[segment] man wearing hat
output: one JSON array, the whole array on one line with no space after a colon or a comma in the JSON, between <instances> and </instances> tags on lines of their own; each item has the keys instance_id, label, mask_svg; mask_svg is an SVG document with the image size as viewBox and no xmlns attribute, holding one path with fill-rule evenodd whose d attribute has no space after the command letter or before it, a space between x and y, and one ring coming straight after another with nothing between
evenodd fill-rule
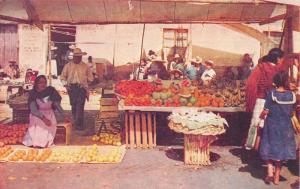
<instances>
[{"instance_id":1,"label":"man wearing hat","mask_svg":"<svg viewBox=\"0 0 300 189\"><path fill-rule=\"evenodd\" d=\"M211 60L207 60L209 61L205 61L205 64L206 68L201 77L201 78L204 83L208 82L213 79L216 75L216 73L213 69L214 62Z\"/></svg>"},{"instance_id":2,"label":"man wearing hat","mask_svg":"<svg viewBox=\"0 0 300 189\"><path fill-rule=\"evenodd\" d=\"M154 80L158 78L165 80L169 78L169 74L164 64L165 61L160 59L157 57L154 59L153 59L151 64L147 70L145 71L146 75L149 80Z\"/></svg>"},{"instance_id":3,"label":"man wearing hat","mask_svg":"<svg viewBox=\"0 0 300 189\"><path fill-rule=\"evenodd\" d=\"M181 71L183 73L185 72L184 63L182 59L179 54L175 54L174 59L175 60L171 62L171 70L177 69Z\"/></svg>"},{"instance_id":4,"label":"man wearing hat","mask_svg":"<svg viewBox=\"0 0 300 189\"><path fill-rule=\"evenodd\" d=\"M202 60L198 55L197 57L191 60L191 62L190 66L187 67L186 71L186 75L188 79L193 80L197 80L201 78L202 74L205 70L205 66L203 65L202 64Z\"/></svg>"},{"instance_id":5,"label":"man wearing hat","mask_svg":"<svg viewBox=\"0 0 300 189\"><path fill-rule=\"evenodd\" d=\"M84 124L83 126L84 118L84 111L85 99L89 100L88 99L88 83L93 81L93 77L92 73L87 64L82 61L82 56L88 53L82 52L80 48L75 48L73 52L73 60L68 63L64 67L60 78L62 82L67 89L70 100L72 110L73 122L77 130L84 130Z\"/></svg>"}]
</instances>

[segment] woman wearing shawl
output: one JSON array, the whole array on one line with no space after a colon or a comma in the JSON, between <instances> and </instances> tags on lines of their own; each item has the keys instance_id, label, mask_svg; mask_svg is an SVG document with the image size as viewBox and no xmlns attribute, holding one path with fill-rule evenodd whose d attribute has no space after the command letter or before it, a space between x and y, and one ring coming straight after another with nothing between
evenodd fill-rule
<instances>
[{"instance_id":1,"label":"woman wearing shawl","mask_svg":"<svg viewBox=\"0 0 300 189\"><path fill-rule=\"evenodd\" d=\"M23 140L23 144L27 146L40 147L48 147L52 145L56 132L57 121L54 113L58 113L58 116L63 116L63 110L60 105L61 97L57 91L53 87L49 86L47 88L47 81L45 75L41 75L36 78L34 85L34 88L30 91L29 96L28 103L30 111L30 116L29 127L27 132Z\"/></svg>"},{"instance_id":2,"label":"woman wearing shawl","mask_svg":"<svg viewBox=\"0 0 300 189\"><path fill-rule=\"evenodd\" d=\"M285 67L283 63L283 57L284 53L281 49L277 48L272 48L269 52L267 56L267 61L257 65L257 66L253 71L247 80L246 85L246 108L248 112L253 112L252 117L247 139L245 146L248 150L259 147L254 145L257 143L255 142L260 140L257 136L257 127L258 125L262 127L264 123L259 117L263 109L265 103L265 99L268 91L270 91L273 87L272 83L273 81L273 76L280 71L284 71Z\"/></svg>"}]
</instances>

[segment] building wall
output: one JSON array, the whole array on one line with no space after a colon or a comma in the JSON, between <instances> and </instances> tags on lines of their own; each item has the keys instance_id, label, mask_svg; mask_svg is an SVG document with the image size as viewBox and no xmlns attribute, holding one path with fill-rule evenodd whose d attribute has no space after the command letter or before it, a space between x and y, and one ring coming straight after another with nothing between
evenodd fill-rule
<instances>
[{"instance_id":1,"label":"building wall","mask_svg":"<svg viewBox=\"0 0 300 189\"><path fill-rule=\"evenodd\" d=\"M96 58L105 58L112 62L114 58L115 65L121 65L138 60L140 55L141 42L142 36L143 24L123 25L103 25L105 26L93 25L77 26L76 41L80 47L90 55ZM192 30L191 35L191 41L193 46L197 46L230 53L237 54L241 56L245 53L248 53L253 55L255 61L257 61L260 56L260 42L248 36L223 27L219 25L211 24L202 25L198 24L194 24L192 25L181 25L181 26ZM158 51L162 48L162 29L165 27L172 27L177 28L178 24L146 24L144 43L144 48L146 52L151 49ZM222 65L239 64L239 60L235 60L235 62L218 62ZM197 55L202 56L201 52L193 52L193 56ZM87 42L98 42L98 44L81 44ZM204 58L214 59L214 57L206 57Z\"/></svg>"},{"instance_id":2,"label":"building wall","mask_svg":"<svg viewBox=\"0 0 300 189\"><path fill-rule=\"evenodd\" d=\"M0 27L0 63L1 67L5 67L9 62L11 60L18 62L18 34L17 25L7 25L1 24Z\"/></svg>"}]
</instances>

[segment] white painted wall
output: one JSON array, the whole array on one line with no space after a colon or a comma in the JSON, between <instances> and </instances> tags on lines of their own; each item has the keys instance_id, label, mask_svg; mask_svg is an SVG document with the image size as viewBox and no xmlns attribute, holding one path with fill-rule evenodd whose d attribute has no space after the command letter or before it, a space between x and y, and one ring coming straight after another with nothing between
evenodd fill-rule
<instances>
[{"instance_id":1,"label":"white painted wall","mask_svg":"<svg viewBox=\"0 0 300 189\"><path fill-rule=\"evenodd\" d=\"M139 59L143 25L141 24L132 24L130 25L116 25L118 26L112 25L99 26L95 25L77 26L76 41L79 47L90 55L96 58L106 58L112 62L113 58L113 49L115 40L116 40L115 55L115 65L122 65ZM223 27L219 25L209 24L204 25L194 24L192 27L192 44L203 47L239 54L249 53L253 55L256 62L260 55L260 45L259 41L244 34L239 33ZM167 27L171 27L178 28L177 24L164 25L162 24L146 24L146 27L144 41L144 48L147 52L151 49L157 51L162 48L162 28ZM91 44L80 44L86 42L95 42L102 43L97 45ZM185 28L189 28L189 25L181 25Z\"/></svg>"},{"instance_id":2,"label":"white painted wall","mask_svg":"<svg viewBox=\"0 0 300 189\"><path fill-rule=\"evenodd\" d=\"M20 24L19 26L18 24L19 42L19 65L22 73L24 74L25 72L28 68L32 68L34 70L38 70L40 75L41 74L45 74L46 68L47 57L48 35L48 31L46 26L44 29L44 31L42 31L36 27L28 25L24 25Z\"/></svg>"}]
</instances>

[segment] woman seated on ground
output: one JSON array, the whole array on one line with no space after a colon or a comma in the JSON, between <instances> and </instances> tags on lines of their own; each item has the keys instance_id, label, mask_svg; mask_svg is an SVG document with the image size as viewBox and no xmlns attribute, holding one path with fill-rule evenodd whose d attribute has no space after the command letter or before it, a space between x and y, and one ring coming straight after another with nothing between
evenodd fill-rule
<instances>
[{"instance_id":1,"label":"woman seated on ground","mask_svg":"<svg viewBox=\"0 0 300 189\"><path fill-rule=\"evenodd\" d=\"M268 92L265 103L263 112L261 113L260 118L264 119L266 117L265 123L263 129L259 151L262 158L266 162L267 166L267 176L264 181L268 184L273 181L275 185L279 184L280 171L281 161L296 159L296 148L295 133L291 121L292 112L295 110L296 101L296 97L294 93L288 90L289 86L288 81L288 76L287 72L278 72L274 77L273 82L276 88ZM273 164L276 166L274 170Z\"/></svg>"},{"instance_id":2,"label":"woman seated on ground","mask_svg":"<svg viewBox=\"0 0 300 189\"><path fill-rule=\"evenodd\" d=\"M56 89L50 86L47 87L47 80L44 75L40 75L35 80L33 89L30 91L29 96L28 103L30 111L29 127L27 132L23 140L23 144L27 146L38 147L48 147L53 145L54 138L56 133L57 121L55 115L56 112L58 116L63 116L63 110L60 105L61 100L61 96L59 94Z\"/></svg>"}]
</instances>

